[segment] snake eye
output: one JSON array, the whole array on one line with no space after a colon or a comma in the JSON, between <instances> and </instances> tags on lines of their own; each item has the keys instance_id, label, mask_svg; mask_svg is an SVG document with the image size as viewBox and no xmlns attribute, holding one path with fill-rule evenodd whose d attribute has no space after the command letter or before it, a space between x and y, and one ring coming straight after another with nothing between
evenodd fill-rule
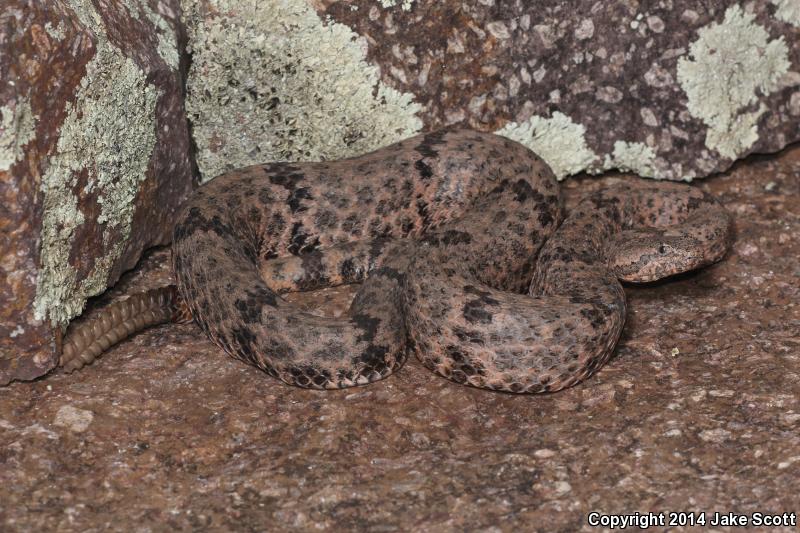
<instances>
[{"instance_id":1,"label":"snake eye","mask_svg":"<svg viewBox=\"0 0 800 533\"><path fill-rule=\"evenodd\" d=\"M667 251L667 246L662 244L658 248L658 253L661 254L665 254Z\"/></svg>"}]
</instances>

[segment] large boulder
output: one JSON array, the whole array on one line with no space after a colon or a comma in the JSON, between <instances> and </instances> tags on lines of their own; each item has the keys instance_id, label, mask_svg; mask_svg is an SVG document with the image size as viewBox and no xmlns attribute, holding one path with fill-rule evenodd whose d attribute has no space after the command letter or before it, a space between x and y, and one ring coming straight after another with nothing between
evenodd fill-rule
<instances>
[{"instance_id":1,"label":"large boulder","mask_svg":"<svg viewBox=\"0 0 800 533\"><path fill-rule=\"evenodd\" d=\"M198 146L198 164L206 180L226 169L265 160L310 160L355 155L418 132L456 123L499 133L523 142L544 156L558 176L615 169L633 170L640 175L673 180L698 178L723 170L748 153L777 151L800 136L800 9L796 0L696 2L677 0L658 2L541 0L536 2L481 0L423 2L412 0L183 0L193 59L187 104Z\"/></svg>"},{"instance_id":2,"label":"large boulder","mask_svg":"<svg viewBox=\"0 0 800 533\"><path fill-rule=\"evenodd\" d=\"M87 298L100 293L136 263L143 248L168 242L175 211L192 187L188 129L185 118L181 69L182 34L177 0L129 0L125 2L6 0L0 15L0 283L0 386L14 379L33 379L56 365L62 330L69 320L80 313Z\"/></svg>"}]
</instances>

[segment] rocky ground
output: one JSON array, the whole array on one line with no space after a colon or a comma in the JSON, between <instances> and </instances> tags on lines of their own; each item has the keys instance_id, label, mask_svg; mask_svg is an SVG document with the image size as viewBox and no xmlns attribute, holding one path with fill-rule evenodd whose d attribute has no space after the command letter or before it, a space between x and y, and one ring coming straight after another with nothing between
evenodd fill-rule
<instances>
[{"instance_id":1,"label":"rocky ground","mask_svg":"<svg viewBox=\"0 0 800 533\"><path fill-rule=\"evenodd\" d=\"M0 389L0 531L332 530L389 531L589 531L587 513L686 512L765 513L800 513L800 146L774 156L752 157L725 174L696 183L718 195L736 216L736 242L732 253L719 265L665 282L628 289L630 314L615 356L600 373L577 387L551 395L517 396L466 388L437 377L412 360L395 376L367 387L333 392L316 392L289 387L223 354L191 324L162 326L135 336L77 374L52 376ZM169 279L168 251L152 253L109 297ZM572 179L565 184L570 199L621 177Z\"/></svg>"}]
</instances>

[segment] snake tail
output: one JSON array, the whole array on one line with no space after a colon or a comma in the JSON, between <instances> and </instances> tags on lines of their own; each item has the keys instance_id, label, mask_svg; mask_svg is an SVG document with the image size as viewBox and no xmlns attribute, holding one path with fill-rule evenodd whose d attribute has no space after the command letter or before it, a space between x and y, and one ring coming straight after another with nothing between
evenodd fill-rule
<instances>
[{"instance_id":1,"label":"snake tail","mask_svg":"<svg viewBox=\"0 0 800 533\"><path fill-rule=\"evenodd\" d=\"M71 324L65 335L59 365L65 373L70 373L92 362L112 346L140 331L159 324L170 322L184 322L192 319L179 297L176 286L170 285L135 294L123 301L117 302L91 313L85 318Z\"/></svg>"}]
</instances>

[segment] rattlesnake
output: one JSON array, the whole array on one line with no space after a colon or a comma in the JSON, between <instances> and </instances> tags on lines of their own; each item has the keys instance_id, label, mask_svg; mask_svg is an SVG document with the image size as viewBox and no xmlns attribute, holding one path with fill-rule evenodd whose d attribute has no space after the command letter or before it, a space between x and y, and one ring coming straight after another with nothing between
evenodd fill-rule
<instances>
[{"instance_id":1,"label":"rattlesnake","mask_svg":"<svg viewBox=\"0 0 800 533\"><path fill-rule=\"evenodd\" d=\"M288 383L315 389L342 388L380 380L401 366L412 351L427 368L460 383L509 392L556 391L587 378L608 360L620 335L627 309L620 279L635 282L654 280L718 261L731 245L731 218L708 194L684 184L628 181L588 196L565 218L558 184L546 163L524 146L501 136L464 130L451 129L420 135L363 156L331 162L264 164L228 172L195 190L173 228L173 266L178 285L131 298L68 333L61 362L68 371L79 367L139 326L190 316L222 350ZM362 283L346 316L335 318L311 315L284 300L280 294L354 282Z\"/></svg>"}]
</instances>

